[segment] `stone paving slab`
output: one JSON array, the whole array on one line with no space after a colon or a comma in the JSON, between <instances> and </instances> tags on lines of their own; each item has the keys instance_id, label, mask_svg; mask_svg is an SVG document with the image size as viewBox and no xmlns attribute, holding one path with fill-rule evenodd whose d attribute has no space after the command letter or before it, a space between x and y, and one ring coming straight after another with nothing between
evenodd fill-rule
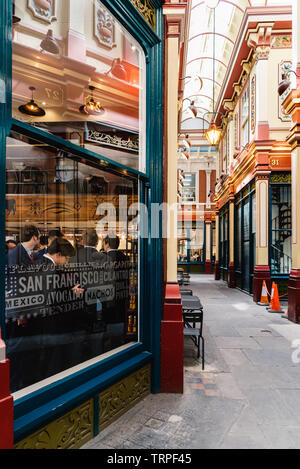
<instances>
[{"instance_id":1,"label":"stone paving slab","mask_svg":"<svg viewBox=\"0 0 300 469\"><path fill-rule=\"evenodd\" d=\"M252 338L248 337L215 337L215 341L218 348L221 349L242 349L240 350L249 349L261 349L260 345Z\"/></svg>"},{"instance_id":2,"label":"stone paving slab","mask_svg":"<svg viewBox=\"0 0 300 469\"><path fill-rule=\"evenodd\" d=\"M150 395L120 418L83 448L140 449L144 448L163 449L216 448L238 449L300 448L300 365L292 361L292 353L296 351L291 346L293 340L300 339L300 326L288 322L279 315L273 315L254 303L251 297L236 289L229 289L223 281L215 282L212 276L204 275L191 275L191 286L194 295L198 295L204 306L204 333L206 349L205 362L205 371L202 371L201 360L197 360L196 349L186 336L184 343L185 350L184 365L185 386L183 395L173 394Z\"/></svg>"}]
</instances>

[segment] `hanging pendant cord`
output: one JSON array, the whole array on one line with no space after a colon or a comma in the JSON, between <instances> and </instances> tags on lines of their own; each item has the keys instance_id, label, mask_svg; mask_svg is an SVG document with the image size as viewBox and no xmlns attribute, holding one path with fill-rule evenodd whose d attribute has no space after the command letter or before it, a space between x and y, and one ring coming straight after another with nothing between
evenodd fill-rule
<instances>
[{"instance_id":1,"label":"hanging pendant cord","mask_svg":"<svg viewBox=\"0 0 300 469\"><path fill-rule=\"evenodd\" d=\"M215 104L215 7L213 10L213 112L214 114ZM215 118L212 120L215 121Z\"/></svg>"}]
</instances>

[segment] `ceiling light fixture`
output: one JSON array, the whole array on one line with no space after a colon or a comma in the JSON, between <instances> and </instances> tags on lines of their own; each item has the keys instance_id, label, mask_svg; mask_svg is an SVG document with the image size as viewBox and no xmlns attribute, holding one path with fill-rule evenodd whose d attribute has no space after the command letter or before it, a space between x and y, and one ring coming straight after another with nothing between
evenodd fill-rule
<instances>
[{"instance_id":1,"label":"ceiling light fixture","mask_svg":"<svg viewBox=\"0 0 300 469\"><path fill-rule=\"evenodd\" d=\"M215 47L216 49L215 42L215 9L218 5L219 1L215 1L211 0L211 1L206 0L206 4L208 7L213 9L213 114L214 118L209 128L205 133L207 139L212 146L214 146L218 144L221 138L222 134L222 130L218 128L215 122L215 118L218 113L215 112Z\"/></svg>"},{"instance_id":2,"label":"ceiling light fixture","mask_svg":"<svg viewBox=\"0 0 300 469\"><path fill-rule=\"evenodd\" d=\"M15 24L21 21L21 19L15 15L15 3L14 1L12 7L13 17L12 15L13 24Z\"/></svg>"},{"instance_id":3,"label":"ceiling light fixture","mask_svg":"<svg viewBox=\"0 0 300 469\"><path fill-rule=\"evenodd\" d=\"M32 99L27 104L23 105L22 105L18 108L21 113L34 117L40 117L45 116L46 112L34 102L33 93L35 91L35 87L30 86L29 89L32 93Z\"/></svg>"},{"instance_id":4,"label":"ceiling light fixture","mask_svg":"<svg viewBox=\"0 0 300 469\"><path fill-rule=\"evenodd\" d=\"M79 110L82 114L95 115L99 115L104 113L105 109L102 107L100 102L96 102L94 98L94 93L95 87L93 86L89 86L89 88L91 92L91 96L87 98L87 101L85 105L80 106Z\"/></svg>"}]
</instances>

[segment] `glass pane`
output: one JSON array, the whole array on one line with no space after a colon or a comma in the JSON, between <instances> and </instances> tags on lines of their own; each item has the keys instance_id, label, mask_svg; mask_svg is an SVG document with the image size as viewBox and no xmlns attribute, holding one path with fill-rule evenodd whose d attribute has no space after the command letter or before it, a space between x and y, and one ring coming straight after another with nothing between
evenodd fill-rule
<instances>
[{"instance_id":1,"label":"glass pane","mask_svg":"<svg viewBox=\"0 0 300 469\"><path fill-rule=\"evenodd\" d=\"M242 251L241 236L241 213L242 209L241 204L237 207L236 212L236 238L235 242L236 248L236 260L235 265L236 263L236 268L240 268L241 266Z\"/></svg>"},{"instance_id":2,"label":"glass pane","mask_svg":"<svg viewBox=\"0 0 300 469\"><path fill-rule=\"evenodd\" d=\"M146 127L145 110L145 58L143 50L135 40L118 22L100 0L68 0L68 7L63 7L65 2L22 0L15 0L16 13L22 20L14 26L13 49L13 117L49 132L132 168L145 171L145 131ZM40 115L34 103L29 103L32 97L37 106L44 111L45 115ZM50 5L45 9L42 5Z\"/></svg>"},{"instance_id":3,"label":"glass pane","mask_svg":"<svg viewBox=\"0 0 300 469\"><path fill-rule=\"evenodd\" d=\"M194 173L185 173L184 176L182 192L182 202L196 202L196 174Z\"/></svg>"},{"instance_id":4,"label":"glass pane","mask_svg":"<svg viewBox=\"0 0 300 469\"><path fill-rule=\"evenodd\" d=\"M291 222L291 186L289 185L287 186L272 186L272 230L281 229L292 229Z\"/></svg>"},{"instance_id":5,"label":"glass pane","mask_svg":"<svg viewBox=\"0 0 300 469\"><path fill-rule=\"evenodd\" d=\"M191 231L190 254L190 261L193 262L203 262L204 260L204 222L197 222L197 227L196 229Z\"/></svg>"},{"instance_id":6,"label":"glass pane","mask_svg":"<svg viewBox=\"0 0 300 469\"><path fill-rule=\"evenodd\" d=\"M292 252L291 231L287 230L285 231L273 231L272 234L271 257L271 264L272 272L274 273L289 274L292 266Z\"/></svg>"},{"instance_id":7,"label":"glass pane","mask_svg":"<svg viewBox=\"0 0 300 469\"><path fill-rule=\"evenodd\" d=\"M249 200L248 197L244 203L243 225L243 241L249 241L250 237L250 207Z\"/></svg>"},{"instance_id":8,"label":"glass pane","mask_svg":"<svg viewBox=\"0 0 300 469\"><path fill-rule=\"evenodd\" d=\"M132 217L128 215L128 206L138 202L138 185L135 180L102 169L68 153L59 152L54 148L12 133L7 142L6 240L13 240L19 246L8 245L6 277L6 338L8 358L11 362L11 391L17 391L130 342L138 340L139 267L139 233Z\"/></svg>"},{"instance_id":9,"label":"glass pane","mask_svg":"<svg viewBox=\"0 0 300 469\"><path fill-rule=\"evenodd\" d=\"M253 260L253 269L256 265L256 194L255 191L252 195L252 247L253 257L252 262Z\"/></svg>"},{"instance_id":10,"label":"glass pane","mask_svg":"<svg viewBox=\"0 0 300 469\"><path fill-rule=\"evenodd\" d=\"M213 264L215 262L216 250L216 223L214 222L212 222L212 260Z\"/></svg>"}]
</instances>

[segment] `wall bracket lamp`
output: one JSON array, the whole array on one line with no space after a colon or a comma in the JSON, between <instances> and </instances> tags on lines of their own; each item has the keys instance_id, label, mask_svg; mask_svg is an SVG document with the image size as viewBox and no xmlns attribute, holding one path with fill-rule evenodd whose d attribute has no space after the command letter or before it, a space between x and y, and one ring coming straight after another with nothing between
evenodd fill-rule
<instances>
[{"instance_id":1,"label":"wall bracket lamp","mask_svg":"<svg viewBox=\"0 0 300 469\"><path fill-rule=\"evenodd\" d=\"M294 73L297 78L300 78L300 77L294 70L290 70L289 69L288 74L283 74L282 76L283 80L279 83L278 88L278 92L279 96L283 96L281 95L291 86L291 82L288 77L289 72L290 73Z\"/></svg>"},{"instance_id":2,"label":"wall bracket lamp","mask_svg":"<svg viewBox=\"0 0 300 469\"><path fill-rule=\"evenodd\" d=\"M200 92L203 87L203 81L199 75L196 75L192 76L188 76L181 78L178 79L181 81L189 79L192 80L196 82L199 81L199 88L198 92L199 90Z\"/></svg>"},{"instance_id":3,"label":"wall bracket lamp","mask_svg":"<svg viewBox=\"0 0 300 469\"><path fill-rule=\"evenodd\" d=\"M198 113L197 109L195 105L195 101L188 98L184 98L182 101L180 98L179 103L179 112L182 109L183 103L186 99L187 100L190 102L190 106L189 104L188 108L192 113L194 118L196 118Z\"/></svg>"}]
</instances>

